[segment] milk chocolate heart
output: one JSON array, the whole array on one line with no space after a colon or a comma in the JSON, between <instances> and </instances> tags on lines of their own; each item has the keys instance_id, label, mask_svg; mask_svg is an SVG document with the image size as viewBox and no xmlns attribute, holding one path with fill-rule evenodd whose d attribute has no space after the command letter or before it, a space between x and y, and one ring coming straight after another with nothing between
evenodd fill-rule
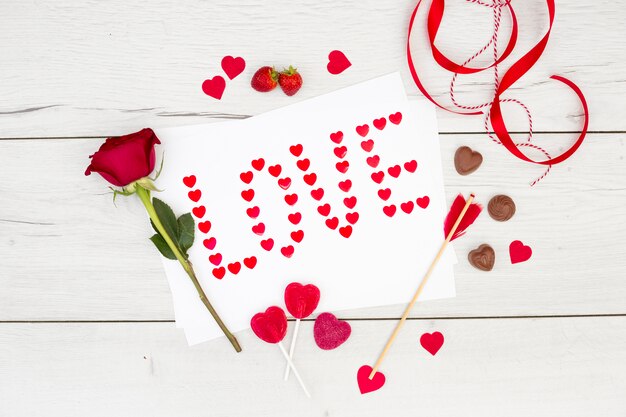
<instances>
[{"instance_id":1,"label":"milk chocolate heart","mask_svg":"<svg viewBox=\"0 0 626 417\"><path fill-rule=\"evenodd\" d=\"M471 250L468 254L468 260L471 265L476 268L483 271L491 271L494 265L495 261L495 251L490 245L486 244L481 244L477 249Z\"/></svg>"},{"instance_id":2,"label":"milk chocolate heart","mask_svg":"<svg viewBox=\"0 0 626 417\"><path fill-rule=\"evenodd\" d=\"M478 169L482 163L483 159L482 155L478 152L474 151L470 148L466 146L463 146L458 148L455 154L454 161L455 167L457 172L461 175L468 175L472 173Z\"/></svg>"}]
</instances>

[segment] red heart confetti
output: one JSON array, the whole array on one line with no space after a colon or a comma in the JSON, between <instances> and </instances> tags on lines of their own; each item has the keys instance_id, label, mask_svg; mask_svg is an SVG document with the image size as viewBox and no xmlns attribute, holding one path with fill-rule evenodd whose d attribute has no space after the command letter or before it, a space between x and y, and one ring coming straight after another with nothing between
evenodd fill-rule
<instances>
[{"instance_id":1,"label":"red heart confetti","mask_svg":"<svg viewBox=\"0 0 626 417\"><path fill-rule=\"evenodd\" d=\"M291 179L289 177L285 177L278 180L278 184L282 189L286 190L290 187L291 183Z\"/></svg>"},{"instance_id":2,"label":"red heart confetti","mask_svg":"<svg viewBox=\"0 0 626 417\"><path fill-rule=\"evenodd\" d=\"M327 202L326 204L318 206L317 211L323 216L328 216L329 212L330 214L331 207Z\"/></svg>"},{"instance_id":3,"label":"red heart confetti","mask_svg":"<svg viewBox=\"0 0 626 417\"><path fill-rule=\"evenodd\" d=\"M188 194L189 199L193 201L194 202L198 202L200 199L202 194L201 190L192 190L194 191L189 191Z\"/></svg>"},{"instance_id":4,"label":"red heart confetti","mask_svg":"<svg viewBox=\"0 0 626 417\"><path fill-rule=\"evenodd\" d=\"M250 190L245 190L241 192L241 195L244 200L248 202L252 201L255 195L255 193L253 189L248 189Z\"/></svg>"},{"instance_id":5,"label":"red heart confetti","mask_svg":"<svg viewBox=\"0 0 626 417\"><path fill-rule=\"evenodd\" d=\"M289 246L283 247L281 248L281 252L284 257L289 258L293 255L294 251L294 247L291 245L287 245Z\"/></svg>"},{"instance_id":6,"label":"red heart confetti","mask_svg":"<svg viewBox=\"0 0 626 417\"><path fill-rule=\"evenodd\" d=\"M337 217L333 217L326 220L325 223L330 229L334 230L337 228L338 224L338 219Z\"/></svg>"},{"instance_id":7,"label":"red heart confetti","mask_svg":"<svg viewBox=\"0 0 626 417\"><path fill-rule=\"evenodd\" d=\"M268 168L268 171L272 176L277 177L281 174L282 170L282 166L279 164L275 165Z\"/></svg>"},{"instance_id":8,"label":"red heart confetti","mask_svg":"<svg viewBox=\"0 0 626 417\"><path fill-rule=\"evenodd\" d=\"M297 144L289 147L291 154L295 156L295 157L299 157L301 154L303 150L303 146L301 144Z\"/></svg>"},{"instance_id":9,"label":"red heart confetti","mask_svg":"<svg viewBox=\"0 0 626 417\"><path fill-rule=\"evenodd\" d=\"M342 142L343 138L343 132L339 131L330 134L330 138L334 143L339 144Z\"/></svg>"},{"instance_id":10,"label":"red heart confetti","mask_svg":"<svg viewBox=\"0 0 626 417\"><path fill-rule=\"evenodd\" d=\"M250 324L253 331L257 337L268 343L277 343L283 340L286 334L287 328L287 321L285 313L280 307L273 306L268 308L265 312L255 314L252 318Z\"/></svg>"},{"instance_id":11,"label":"red heart confetti","mask_svg":"<svg viewBox=\"0 0 626 417\"><path fill-rule=\"evenodd\" d=\"M257 258L254 256L250 256L252 257L245 258L243 262L245 266L249 269L253 269L256 266L257 262Z\"/></svg>"},{"instance_id":12,"label":"red heart confetti","mask_svg":"<svg viewBox=\"0 0 626 417\"><path fill-rule=\"evenodd\" d=\"M414 173L417 168L417 161L413 160L405 163L404 164L404 169L411 173Z\"/></svg>"},{"instance_id":13,"label":"red heart confetti","mask_svg":"<svg viewBox=\"0 0 626 417\"><path fill-rule=\"evenodd\" d=\"M245 172L240 174L240 178L244 183L248 184L252 181L253 177L253 173L250 171Z\"/></svg>"},{"instance_id":14,"label":"red heart confetti","mask_svg":"<svg viewBox=\"0 0 626 417\"><path fill-rule=\"evenodd\" d=\"M219 266L221 263L223 258L221 254L219 253L215 253L217 254L210 255L208 259L209 259L210 262L216 266Z\"/></svg>"},{"instance_id":15,"label":"red heart confetti","mask_svg":"<svg viewBox=\"0 0 626 417\"><path fill-rule=\"evenodd\" d=\"M367 164L373 168L375 168L378 166L380 161L380 157L377 155L373 155L375 156L369 157L366 160Z\"/></svg>"},{"instance_id":16,"label":"red heart confetti","mask_svg":"<svg viewBox=\"0 0 626 417\"><path fill-rule=\"evenodd\" d=\"M357 381L361 394L364 394L375 391L381 388L385 383L385 377L383 373L377 372L370 381L369 376L372 371L372 367L368 365L364 365L360 367L357 373Z\"/></svg>"},{"instance_id":17,"label":"red heart confetti","mask_svg":"<svg viewBox=\"0 0 626 417\"><path fill-rule=\"evenodd\" d=\"M226 74L230 80L232 80L242 73L246 65L245 60L241 57L224 56L221 61L221 66L223 70Z\"/></svg>"},{"instance_id":18,"label":"red heart confetti","mask_svg":"<svg viewBox=\"0 0 626 417\"><path fill-rule=\"evenodd\" d=\"M183 178L183 182L187 187L191 188L195 185L196 181L196 177L195 175L191 175Z\"/></svg>"},{"instance_id":19,"label":"red heart confetti","mask_svg":"<svg viewBox=\"0 0 626 417\"><path fill-rule=\"evenodd\" d=\"M341 173L345 173L348 171L349 167L349 162L347 161L342 161L337 163L336 164L336 169Z\"/></svg>"},{"instance_id":20,"label":"red heart confetti","mask_svg":"<svg viewBox=\"0 0 626 417\"><path fill-rule=\"evenodd\" d=\"M263 235L265 231L265 224L261 222L254 226L252 228L253 233L254 233L258 235Z\"/></svg>"},{"instance_id":21,"label":"red heart confetti","mask_svg":"<svg viewBox=\"0 0 626 417\"><path fill-rule=\"evenodd\" d=\"M329 63L328 61L327 68L328 72L334 75L338 75L344 71L352 65L351 63L342 51L334 50L329 53L328 57Z\"/></svg>"},{"instance_id":22,"label":"red heart confetti","mask_svg":"<svg viewBox=\"0 0 626 417\"><path fill-rule=\"evenodd\" d=\"M439 332L434 332L432 333L424 333L420 339L420 343L422 347L434 356L438 352L442 346L444 342L444 336Z\"/></svg>"},{"instance_id":23,"label":"red heart confetti","mask_svg":"<svg viewBox=\"0 0 626 417\"><path fill-rule=\"evenodd\" d=\"M510 243L509 250L510 257L512 265L514 264L527 261L532 255L532 249L528 246L524 245L520 240L516 240Z\"/></svg>"},{"instance_id":24,"label":"red heart confetti","mask_svg":"<svg viewBox=\"0 0 626 417\"><path fill-rule=\"evenodd\" d=\"M260 159L253 160L251 163L252 166L255 170L260 171L262 170L265 164L265 160L262 158L258 158Z\"/></svg>"},{"instance_id":25,"label":"red heart confetti","mask_svg":"<svg viewBox=\"0 0 626 417\"><path fill-rule=\"evenodd\" d=\"M301 230L297 230L299 231L292 231L290 235L292 239L293 240L298 243L299 243L303 240L304 234L305 233Z\"/></svg>"},{"instance_id":26,"label":"red heart confetti","mask_svg":"<svg viewBox=\"0 0 626 417\"><path fill-rule=\"evenodd\" d=\"M292 282L285 288L284 299L287 310L294 318L303 319L311 315L318 305L320 297L320 293L319 288L312 284L304 285L296 282Z\"/></svg>"},{"instance_id":27,"label":"red heart confetti","mask_svg":"<svg viewBox=\"0 0 626 417\"><path fill-rule=\"evenodd\" d=\"M236 275L240 272L241 268L241 263L239 262L236 262L228 264L227 268L232 274Z\"/></svg>"},{"instance_id":28,"label":"red heart confetti","mask_svg":"<svg viewBox=\"0 0 626 417\"><path fill-rule=\"evenodd\" d=\"M298 200L298 195L296 194L289 194L284 197L286 203L291 206L296 204L296 203Z\"/></svg>"},{"instance_id":29,"label":"red heart confetti","mask_svg":"<svg viewBox=\"0 0 626 417\"><path fill-rule=\"evenodd\" d=\"M345 157L347 153L347 148L344 146L340 146L342 147L338 147L334 148L334 153L337 157L341 159Z\"/></svg>"},{"instance_id":30,"label":"red heart confetti","mask_svg":"<svg viewBox=\"0 0 626 417\"><path fill-rule=\"evenodd\" d=\"M205 216L206 210L205 206L197 206L199 207L194 207L192 210L193 215L199 219Z\"/></svg>"},{"instance_id":31,"label":"red heart confetti","mask_svg":"<svg viewBox=\"0 0 626 417\"><path fill-rule=\"evenodd\" d=\"M383 180L384 176L384 172L380 171L379 172L373 173L371 175L372 180L378 184L380 184Z\"/></svg>"},{"instance_id":32,"label":"red heart confetti","mask_svg":"<svg viewBox=\"0 0 626 417\"><path fill-rule=\"evenodd\" d=\"M358 126L356 128L357 135L358 134L363 137L367 136L367 135L369 132L369 126L366 124Z\"/></svg>"},{"instance_id":33,"label":"red heart confetti","mask_svg":"<svg viewBox=\"0 0 626 417\"><path fill-rule=\"evenodd\" d=\"M379 130L383 130L385 128L386 124L386 120L383 116L382 118L376 119L373 122L374 127Z\"/></svg>"},{"instance_id":34,"label":"red heart confetti","mask_svg":"<svg viewBox=\"0 0 626 417\"><path fill-rule=\"evenodd\" d=\"M346 216L345 215L347 221L351 224L356 224L359 218L359 213L357 212L353 212L351 213L347 213Z\"/></svg>"},{"instance_id":35,"label":"red heart confetti","mask_svg":"<svg viewBox=\"0 0 626 417\"><path fill-rule=\"evenodd\" d=\"M394 165L396 166L389 167L387 171L388 171L389 175L395 178L398 178L401 172L401 167L398 165Z\"/></svg>"},{"instance_id":36,"label":"red heart confetti","mask_svg":"<svg viewBox=\"0 0 626 417\"><path fill-rule=\"evenodd\" d=\"M422 196L424 197L417 198L416 203L419 207L423 209L427 208L430 202L430 200L429 196Z\"/></svg>"},{"instance_id":37,"label":"red heart confetti","mask_svg":"<svg viewBox=\"0 0 626 417\"><path fill-rule=\"evenodd\" d=\"M224 267L218 267L220 268L215 268L212 270L212 274L218 279L222 279L225 276L226 270Z\"/></svg>"},{"instance_id":38,"label":"red heart confetti","mask_svg":"<svg viewBox=\"0 0 626 417\"><path fill-rule=\"evenodd\" d=\"M265 240L262 240L260 243L261 247L267 251L269 251L273 248L274 244L274 240L271 238Z\"/></svg>"},{"instance_id":39,"label":"red heart confetti","mask_svg":"<svg viewBox=\"0 0 626 417\"><path fill-rule=\"evenodd\" d=\"M311 195L314 199L318 201L322 199L324 195L324 191L322 188L320 188L316 189L311 191Z\"/></svg>"},{"instance_id":40,"label":"red heart confetti","mask_svg":"<svg viewBox=\"0 0 626 417\"><path fill-rule=\"evenodd\" d=\"M296 164L300 170L301 169L303 171L307 171L310 166L310 161L308 158L304 158L306 159L298 160Z\"/></svg>"},{"instance_id":41,"label":"red heart confetti","mask_svg":"<svg viewBox=\"0 0 626 417\"><path fill-rule=\"evenodd\" d=\"M198 228L201 232L205 234L209 232L212 226L210 221L206 221L198 223Z\"/></svg>"},{"instance_id":42,"label":"red heart confetti","mask_svg":"<svg viewBox=\"0 0 626 417\"><path fill-rule=\"evenodd\" d=\"M338 186L342 191L347 192L351 189L352 185L351 179L350 181L349 179L344 181L339 182Z\"/></svg>"},{"instance_id":43,"label":"red heart confetti","mask_svg":"<svg viewBox=\"0 0 626 417\"><path fill-rule=\"evenodd\" d=\"M374 146L374 141L371 139L369 139L369 140L361 142L361 147L364 151L368 152L372 151L372 150Z\"/></svg>"},{"instance_id":44,"label":"red heart confetti","mask_svg":"<svg viewBox=\"0 0 626 417\"><path fill-rule=\"evenodd\" d=\"M288 219L292 224L296 225L300 222L302 217L301 214L302 213L297 212L288 215Z\"/></svg>"},{"instance_id":45,"label":"red heart confetti","mask_svg":"<svg viewBox=\"0 0 626 417\"><path fill-rule=\"evenodd\" d=\"M343 203L344 201L344 205L348 208L351 209L355 207L357 202L357 198L355 196L351 196L353 197L344 198Z\"/></svg>"},{"instance_id":46,"label":"red heart confetti","mask_svg":"<svg viewBox=\"0 0 626 417\"><path fill-rule=\"evenodd\" d=\"M340 235L344 237L345 238L349 238L351 235L353 231L353 229L351 225L345 225L347 226L340 227L339 230Z\"/></svg>"},{"instance_id":47,"label":"red heart confetti","mask_svg":"<svg viewBox=\"0 0 626 417\"><path fill-rule=\"evenodd\" d=\"M215 238L213 237L211 237L211 238L203 240L203 244L207 249L212 250L215 248L216 244L217 243Z\"/></svg>"},{"instance_id":48,"label":"red heart confetti","mask_svg":"<svg viewBox=\"0 0 626 417\"><path fill-rule=\"evenodd\" d=\"M378 190L378 195L383 201L387 201L390 198L391 194L391 190L388 188L384 189L382 189Z\"/></svg>"},{"instance_id":49,"label":"red heart confetti","mask_svg":"<svg viewBox=\"0 0 626 417\"><path fill-rule=\"evenodd\" d=\"M402 114L401 112L397 112L388 116L391 123L398 125L402 120Z\"/></svg>"},{"instance_id":50,"label":"red heart confetti","mask_svg":"<svg viewBox=\"0 0 626 417\"><path fill-rule=\"evenodd\" d=\"M303 176L303 178L304 182L310 186L313 186L315 183L317 179L317 175L314 173L310 173L312 174L307 174Z\"/></svg>"},{"instance_id":51,"label":"red heart confetti","mask_svg":"<svg viewBox=\"0 0 626 417\"><path fill-rule=\"evenodd\" d=\"M319 348L326 350L331 350L335 349L344 343L351 336L351 326L347 321L339 320L331 313L326 312L320 314L316 319L314 325L314 339Z\"/></svg>"},{"instance_id":52,"label":"red heart confetti","mask_svg":"<svg viewBox=\"0 0 626 417\"><path fill-rule=\"evenodd\" d=\"M206 79L202 84L202 89L205 94L210 96L218 100L220 100L222 96L226 86L224 78L218 75L210 79Z\"/></svg>"},{"instance_id":53,"label":"red heart confetti","mask_svg":"<svg viewBox=\"0 0 626 417\"><path fill-rule=\"evenodd\" d=\"M408 214L409 214L413 211L414 205L415 204L411 201L407 201L409 202L401 203L400 206L401 210Z\"/></svg>"},{"instance_id":54,"label":"red heart confetti","mask_svg":"<svg viewBox=\"0 0 626 417\"><path fill-rule=\"evenodd\" d=\"M392 218L396 211L396 206L392 204L392 205L387 206L383 207L383 212L388 216Z\"/></svg>"},{"instance_id":55,"label":"red heart confetti","mask_svg":"<svg viewBox=\"0 0 626 417\"><path fill-rule=\"evenodd\" d=\"M255 207L248 208L246 211L247 214L250 218L255 219L259 216L260 212L260 208L257 206L253 206Z\"/></svg>"}]
</instances>

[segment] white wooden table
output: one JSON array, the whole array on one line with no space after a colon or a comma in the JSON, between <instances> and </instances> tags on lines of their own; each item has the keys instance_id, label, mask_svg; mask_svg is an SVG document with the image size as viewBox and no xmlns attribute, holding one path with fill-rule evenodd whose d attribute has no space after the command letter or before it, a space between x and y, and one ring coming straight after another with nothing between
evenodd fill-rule
<instances>
[{"instance_id":1,"label":"white wooden table","mask_svg":"<svg viewBox=\"0 0 626 417\"><path fill-rule=\"evenodd\" d=\"M298 365L314 397L307 401L294 380L283 384L280 352L259 342L249 331L238 335L245 351L236 356L227 342L217 341L188 348L181 332L174 328L171 299L158 254L147 240L149 226L139 205L122 199L115 209L102 181L82 176L89 156L106 136L132 132L145 126L160 127L245 117L400 69L410 96L418 96L405 64L405 31L414 0L387 2L368 0L185 1L3 0L0 11L0 416L376 416L380 415L493 416L626 416L626 174L625 163L626 29L622 21L626 1L557 1L557 23L543 59L510 93L532 107L538 142L557 152L570 142L581 125L581 114L573 95L547 76L562 73L583 86L591 109L591 132L579 152L532 189L528 184L542 169L518 161L484 136L481 120L438 113L447 195L475 191L484 201L496 193L510 194L519 207L513 220L500 224L482 215L469 236L458 242L457 298L418 304L384 366L389 381L381 391L362 397L356 389L355 371L363 362L374 361L403 306L354 311L340 315L351 322L354 334L342 348L324 353L303 336L298 347ZM441 40L449 53L461 60L488 39L492 26L490 11L458 0L450 0ZM256 66L295 64L305 76L305 86L296 97L257 94L246 85ZM201 93L201 81L218 73L222 55L243 55L249 65L244 74L229 84L221 103ZM544 33L548 22L543 0L515 1L522 31L516 57ZM482 151L486 161L475 174L462 178L453 170L452 155L460 144ZM489 242L499 255L493 272L475 271L464 258L469 249ZM354 66L338 77L325 72L326 56L331 49L343 49ZM511 266L507 254L508 243L517 238L532 245L535 254L529 262ZM445 347L433 358L418 345L420 333L436 330L445 333ZM460 88L467 99L478 99L487 86L488 78L473 80ZM525 131L525 120L516 108L506 116L512 130ZM435 73L428 81L443 94L449 76ZM311 331L312 322L305 322L303 335Z\"/></svg>"}]
</instances>

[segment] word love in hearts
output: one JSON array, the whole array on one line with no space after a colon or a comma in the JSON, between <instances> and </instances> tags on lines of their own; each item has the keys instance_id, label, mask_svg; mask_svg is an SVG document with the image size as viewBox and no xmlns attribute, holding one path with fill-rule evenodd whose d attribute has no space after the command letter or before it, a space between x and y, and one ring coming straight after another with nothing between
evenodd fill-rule
<instances>
[{"instance_id":1,"label":"word love in hearts","mask_svg":"<svg viewBox=\"0 0 626 417\"><path fill-rule=\"evenodd\" d=\"M392 199L394 181L402 175L415 174L418 168L417 160L397 161L390 165L383 167L383 160L376 150L375 133L402 123L402 113L398 112L371 121L372 127L367 123L355 127L355 137L359 138L356 142L344 140L344 133L340 131L330 133L327 139L331 142L332 158L336 159L335 167L341 179L337 184L341 197L341 201L330 201L327 197L327 191L331 185L321 183L311 160L307 157L306 150L302 144L297 143L290 146L289 151L293 158L291 162L295 165L308 192L304 197L290 190L293 182L300 179L285 175L283 165L267 161L262 156L249 162L251 169L240 173L239 178L242 184L241 198L249 205L243 214L254 222L250 232L258 238L261 253L278 252L285 258L291 258L296 252L296 248L305 238L306 232L299 227L304 214L299 208L302 198L310 198L315 202L317 215L322 217L327 228L338 233L340 237L347 239L351 237L360 218L359 207L359 197L352 192L353 183L350 174L351 161L348 146L356 148L363 156L362 160L371 171L370 179L378 188L377 197L380 201L381 215L386 218L410 214L418 210L425 209L429 206L430 198L422 195L406 201ZM279 238L274 236L264 222L262 206L255 204L257 193L254 187L254 179L262 175L268 175L276 180L276 186L284 193L283 199L290 212L285 220L294 228L282 244L278 244ZM201 204L192 209L193 215L198 219L197 226L202 234L207 235L203 242L207 249L214 252L209 256L209 260L214 266L213 275L220 280L229 272L236 276L243 268L254 269L258 261L258 254L252 254L231 262L223 262L224 258L217 248L217 237L209 236L212 226L211 221L206 218L207 208ZM184 185L189 188L188 197L193 203L201 203L202 191L196 187L196 175L190 175L183 178Z\"/></svg>"}]
</instances>

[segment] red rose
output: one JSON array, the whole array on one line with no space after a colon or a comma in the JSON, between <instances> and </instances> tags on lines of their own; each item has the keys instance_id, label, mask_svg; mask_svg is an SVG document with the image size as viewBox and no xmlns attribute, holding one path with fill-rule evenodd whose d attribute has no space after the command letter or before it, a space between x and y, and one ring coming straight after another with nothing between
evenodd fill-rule
<instances>
[{"instance_id":1,"label":"red rose","mask_svg":"<svg viewBox=\"0 0 626 417\"><path fill-rule=\"evenodd\" d=\"M151 128L146 128L140 131L124 136L107 139L97 152L90 156L91 162L84 175L89 175L93 172L97 172L110 183L116 186L123 187L142 178L149 176L154 169L156 159L154 145L161 143Z\"/></svg>"}]
</instances>

